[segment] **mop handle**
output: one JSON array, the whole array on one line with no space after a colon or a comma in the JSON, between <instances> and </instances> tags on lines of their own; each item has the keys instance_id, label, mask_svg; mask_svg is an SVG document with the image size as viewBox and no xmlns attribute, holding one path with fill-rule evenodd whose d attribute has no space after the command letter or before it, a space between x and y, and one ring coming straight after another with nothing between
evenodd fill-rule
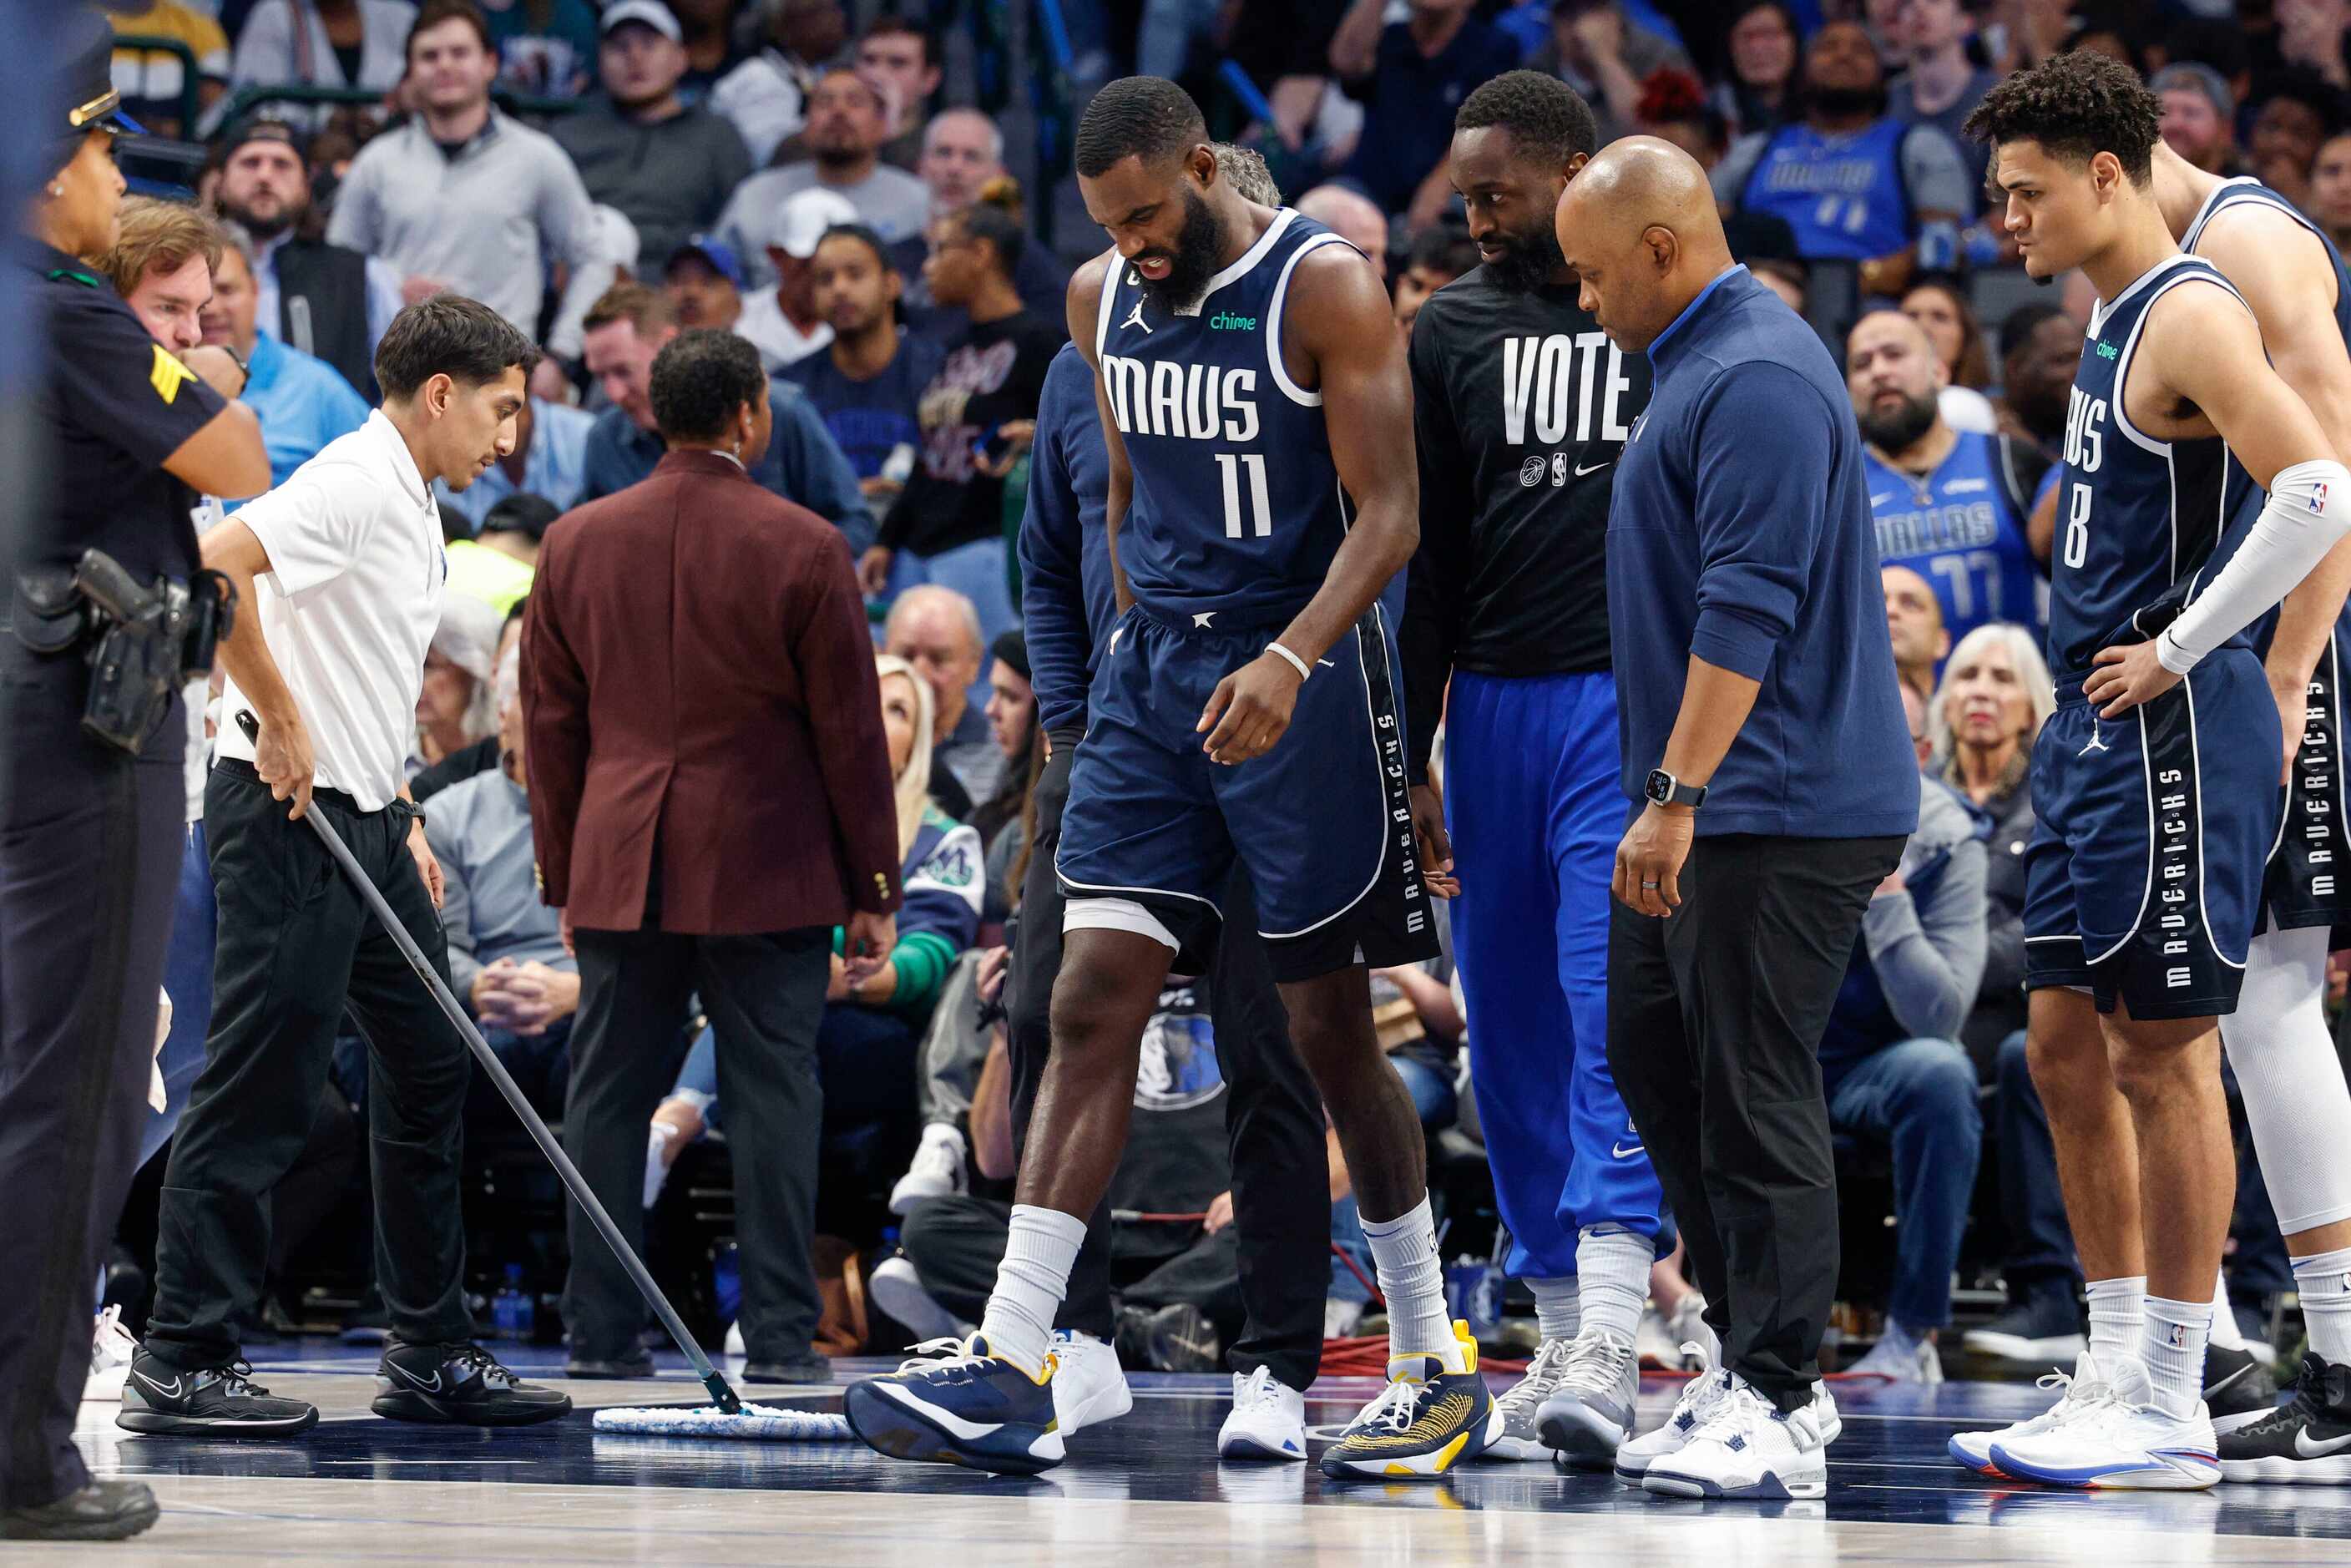
<instances>
[{"instance_id":1,"label":"mop handle","mask_svg":"<svg viewBox=\"0 0 2351 1568\"><path fill-rule=\"evenodd\" d=\"M315 807L304 814L346 877L355 886L417 976L425 983L440 1008L553 1166L573 1199L581 1207L692 1365L719 1407L728 1415L740 1411L740 1399L711 1363L633 1249L627 1244L605 1209L400 920L333 828ZM257 722L249 711L240 711L235 720L249 740L257 740Z\"/></svg>"}]
</instances>

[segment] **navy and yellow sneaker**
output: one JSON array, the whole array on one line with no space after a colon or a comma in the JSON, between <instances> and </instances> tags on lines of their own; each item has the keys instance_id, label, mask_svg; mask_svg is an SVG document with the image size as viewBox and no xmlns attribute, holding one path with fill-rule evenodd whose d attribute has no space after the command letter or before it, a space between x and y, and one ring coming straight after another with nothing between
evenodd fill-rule
<instances>
[{"instance_id":1,"label":"navy and yellow sneaker","mask_svg":"<svg viewBox=\"0 0 2351 1568\"><path fill-rule=\"evenodd\" d=\"M1335 1479L1434 1479L1479 1456L1502 1434L1504 1422L1479 1370L1477 1347L1465 1323L1457 1322L1452 1330L1464 1359L1465 1371L1447 1372L1442 1357L1420 1354L1392 1357L1388 1364L1389 1387L1357 1416L1320 1462L1324 1474Z\"/></svg>"},{"instance_id":2,"label":"navy and yellow sneaker","mask_svg":"<svg viewBox=\"0 0 2351 1568\"><path fill-rule=\"evenodd\" d=\"M1060 1464L1066 1455L1051 1385L1057 1361L1049 1354L1043 1372L1033 1377L1009 1361L991 1354L982 1335L964 1341L939 1339L918 1344L895 1373L848 1385L843 1412L854 1433L874 1451L894 1458L947 1463L1008 1475L1033 1475Z\"/></svg>"}]
</instances>

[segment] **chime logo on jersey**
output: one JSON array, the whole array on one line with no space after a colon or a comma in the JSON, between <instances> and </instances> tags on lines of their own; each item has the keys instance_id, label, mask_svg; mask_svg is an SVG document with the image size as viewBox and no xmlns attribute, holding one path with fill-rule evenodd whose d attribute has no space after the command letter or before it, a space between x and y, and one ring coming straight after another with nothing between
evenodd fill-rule
<instances>
[{"instance_id":1,"label":"chime logo on jersey","mask_svg":"<svg viewBox=\"0 0 2351 1568\"><path fill-rule=\"evenodd\" d=\"M1258 371L1251 368L1236 368L1167 360L1148 361L1108 354L1100 361L1115 423L1123 434L1249 443L1259 434L1259 411L1254 395Z\"/></svg>"}]
</instances>

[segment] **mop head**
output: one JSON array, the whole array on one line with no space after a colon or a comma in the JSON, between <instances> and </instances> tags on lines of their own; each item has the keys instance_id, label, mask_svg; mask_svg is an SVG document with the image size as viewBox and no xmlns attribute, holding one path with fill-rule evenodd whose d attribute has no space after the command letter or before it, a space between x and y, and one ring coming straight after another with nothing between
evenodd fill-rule
<instances>
[{"instance_id":1,"label":"mop head","mask_svg":"<svg viewBox=\"0 0 2351 1568\"><path fill-rule=\"evenodd\" d=\"M738 1414L727 1414L714 1405L696 1407L611 1407L595 1411L591 1429L600 1433L758 1441L820 1442L852 1440L854 1435L845 1417L841 1415L744 1403Z\"/></svg>"}]
</instances>

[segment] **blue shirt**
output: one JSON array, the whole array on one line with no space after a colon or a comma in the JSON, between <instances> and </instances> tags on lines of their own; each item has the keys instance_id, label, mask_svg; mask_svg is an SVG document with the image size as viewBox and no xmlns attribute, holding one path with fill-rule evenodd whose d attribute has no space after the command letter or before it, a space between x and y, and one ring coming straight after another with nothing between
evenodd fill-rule
<instances>
[{"instance_id":1,"label":"blue shirt","mask_svg":"<svg viewBox=\"0 0 2351 1568\"><path fill-rule=\"evenodd\" d=\"M1067 737L1083 730L1095 652L1103 645L1116 614L1105 521L1109 461L1097 412L1093 372L1075 343L1062 347L1047 371L1038 415L1024 514L1018 538L1022 587L1022 612L1040 722L1048 734Z\"/></svg>"},{"instance_id":2,"label":"blue shirt","mask_svg":"<svg viewBox=\"0 0 2351 1568\"><path fill-rule=\"evenodd\" d=\"M279 485L330 442L360 427L367 420L370 406L329 363L265 335L257 335L248 366L249 379L239 397L259 422L270 464L272 486ZM242 502L225 504L225 510L234 511Z\"/></svg>"},{"instance_id":3,"label":"blue shirt","mask_svg":"<svg viewBox=\"0 0 2351 1568\"><path fill-rule=\"evenodd\" d=\"M2001 472L1999 438L1974 432L1959 432L1952 448L1930 474L1917 476L1886 464L1872 450L1864 454L1880 563L1908 568L1930 584L1940 603L1943 621L1954 645L1979 625L2004 622L2023 624L2039 632L2047 622L2045 581L2026 539L2025 526Z\"/></svg>"},{"instance_id":4,"label":"blue shirt","mask_svg":"<svg viewBox=\"0 0 2351 1568\"><path fill-rule=\"evenodd\" d=\"M860 480L880 476L893 451L902 444L919 449L923 438L916 410L924 389L938 371L945 353L935 342L902 330L896 352L879 374L861 382L840 371L829 348L808 355L779 371L780 378L799 387L821 416L829 431Z\"/></svg>"},{"instance_id":5,"label":"blue shirt","mask_svg":"<svg viewBox=\"0 0 2351 1568\"><path fill-rule=\"evenodd\" d=\"M1463 98L1479 85L1520 65L1520 46L1507 35L1473 16L1434 57L1424 57L1406 23L1389 24L1379 37L1372 79L1372 100L1346 174L1389 214L1403 211L1421 182L1449 152L1456 112Z\"/></svg>"},{"instance_id":6,"label":"blue shirt","mask_svg":"<svg viewBox=\"0 0 2351 1568\"><path fill-rule=\"evenodd\" d=\"M582 410L531 398L532 427L521 484L509 479L502 464L494 464L461 493L436 480L435 494L444 519L454 514L466 518L476 534L491 507L516 493L535 495L567 511L580 499L584 481L587 443L596 417Z\"/></svg>"},{"instance_id":7,"label":"blue shirt","mask_svg":"<svg viewBox=\"0 0 2351 1568\"><path fill-rule=\"evenodd\" d=\"M1798 121L1775 131L1750 175L1739 204L1743 212L1776 215L1790 225L1798 255L1808 259L1864 260L1901 251L1912 238L1913 227L1901 161L1903 141L1912 128L1889 115L1855 132L1829 136Z\"/></svg>"},{"instance_id":8,"label":"blue shirt","mask_svg":"<svg viewBox=\"0 0 2351 1568\"><path fill-rule=\"evenodd\" d=\"M1917 766L1896 687L1857 426L1843 377L1815 332L1740 266L1718 277L1650 347L1655 391L1618 463L1607 538L1612 653L1620 695L1621 786L1628 800L1640 801L1647 771L1659 765L1682 702L1690 656L1759 682L1756 704L1713 777L1695 831L1852 839L1910 833L1917 822Z\"/></svg>"},{"instance_id":9,"label":"blue shirt","mask_svg":"<svg viewBox=\"0 0 2351 1568\"><path fill-rule=\"evenodd\" d=\"M766 455L747 470L751 477L773 493L842 527L855 551L872 541L871 521L856 476L811 403L796 386L770 383L773 431ZM666 447L657 432L639 429L623 409L613 405L596 417L587 437L580 502L601 498L649 477Z\"/></svg>"}]
</instances>

